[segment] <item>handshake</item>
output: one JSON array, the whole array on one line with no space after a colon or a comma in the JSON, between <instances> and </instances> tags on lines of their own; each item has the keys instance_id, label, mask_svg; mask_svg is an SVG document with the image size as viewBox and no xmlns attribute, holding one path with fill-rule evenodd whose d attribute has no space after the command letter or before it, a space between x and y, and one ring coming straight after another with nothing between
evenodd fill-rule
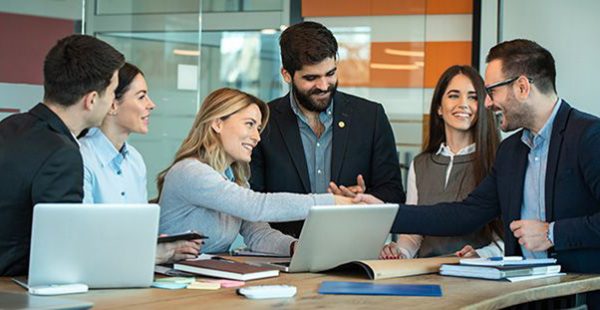
<instances>
[{"instance_id":1,"label":"handshake","mask_svg":"<svg viewBox=\"0 0 600 310\"><path fill-rule=\"evenodd\" d=\"M335 201L337 205L360 204L379 204L383 203L381 200L369 194L365 194L366 188L363 176L359 174L357 177L357 181L356 185L350 186L339 186L333 182L330 182L328 192L334 194Z\"/></svg>"}]
</instances>

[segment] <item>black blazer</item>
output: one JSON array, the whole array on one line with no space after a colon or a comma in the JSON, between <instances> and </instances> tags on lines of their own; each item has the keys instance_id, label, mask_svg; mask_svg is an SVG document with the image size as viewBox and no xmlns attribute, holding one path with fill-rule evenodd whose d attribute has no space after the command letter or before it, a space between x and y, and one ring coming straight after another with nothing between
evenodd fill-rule
<instances>
[{"instance_id":1,"label":"black blazer","mask_svg":"<svg viewBox=\"0 0 600 310\"><path fill-rule=\"evenodd\" d=\"M553 124L547 163L545 187L545 203L547 222L555 222L554 231L554 247L549 250L549 255L556 258L566 272L577 272L600 273L600 191L600 118L580 112L563 101ZM462 235L478 229L497 216L502 216L505 232L505 255L521 255L520 245L509 229L510 222L520 219L524 183L529 149L521 140L521 130L501 143L492 172L482 182L464 201L455 203L445 203L427 207L417 207L401 206L391 231L395 233L414 233L430 235Z\"/></svg>"},{"instance_id":2,"label":"black blazer","mask_svg":"<svg viewBox=\"0 0 600 310\"><path fill-rule=\"evenodd\" d=\"M0 275L25 275L28 269L33 207L37 202L81 202L83 197L83 165L78 145L69 130L56 114L42 104L38 104L28 112L11 116L0 122Z\"/></svg>"},{"instance_id":3,"label":"black blazer","mask_svg":"<svg viewBox=\"0 0 600 310\"><path fill-rule=\"evenodd\" d=\"M394 137L390 124L381 105L361 98L337 91L334 98L331 174L331 180L339 185L355 185L357 174L363 174L368 192L385 201L400 203L405 201ZM310 193L311 189L305 156L296 117L291 108L289 94L269 103L271 113L269 122L262 134L260 142L253 152L251 164L251 177L250 182L252 189L262 192L279 192ZM281 223L272 223L271 226L297 238L301 230L303 221ZM341 121L345 123L343 129L338 125Z\"/></svg>"}]
</instances>

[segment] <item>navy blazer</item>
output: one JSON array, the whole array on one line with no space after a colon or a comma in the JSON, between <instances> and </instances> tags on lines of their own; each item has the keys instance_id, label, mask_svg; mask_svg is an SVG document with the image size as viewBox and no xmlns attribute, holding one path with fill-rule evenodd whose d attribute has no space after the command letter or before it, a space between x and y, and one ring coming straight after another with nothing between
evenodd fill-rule
<instances>
[{"instance_id":1,"label":"navy blazer","mask_svg":"<svg viewBox=\"0 0 600 310\"><path fill-rule=\"evenodd\" d=\"M43 202L68 202L81 203L83 196L83 163L76 140L61 119L43 104L38 104L28 112L10 116L0 123L0 275L22 275L27 274L32 222L33 205Z\"/></svg>"},{"instance_id":2,"label":"navy blazer","mask_svg":"<svg viewBox=\"0 0 600 310\"><path fill-rule=\"evenodd\" d=\"M563 101L553 124L548 155L545 188L545 203L547 222L555 222L554 231L554 247L549 250L549 255L556 258L566 272L577 272L600 273L600 191L600 119L572 108L567 102ZM429 235L465 235L483 226L493 218L500 216L503 221L505 232L504 237L506 255L521 255L521 247L509 228L511 222L520 218L529 148L521 140L521 130L503 141L499 147L492 171L472 193L462 202L437 204L433 206L420 207L401 206L392 228L393 233L415 233Z\"/></svg>"},{"instance_id":3,"label":"navy blazer","mask_svg":"<svg viewBox=\"0 0 600 310\"><path fill-rule=\"evenodd\" d=\"M339 185L355 186L357 174L362 174L366 184L367 192L385 201L401 203L405 200L395 142L391 126L381 105L367 100L337 91L334 97L331 172L331 180ZM269 103L271 113L269 122L261 136L261 141L253 151L251 164L251 177L250 182L252 189L262 192L279 192L310 193L311 189L306 161L296 116L291 108L289 94ZM287 234L298 237L302 226L303 221L283 223L271 223L272 227L276 228ZM337 126L342 120L346 126Z\"/></svg>"}]
</instances>

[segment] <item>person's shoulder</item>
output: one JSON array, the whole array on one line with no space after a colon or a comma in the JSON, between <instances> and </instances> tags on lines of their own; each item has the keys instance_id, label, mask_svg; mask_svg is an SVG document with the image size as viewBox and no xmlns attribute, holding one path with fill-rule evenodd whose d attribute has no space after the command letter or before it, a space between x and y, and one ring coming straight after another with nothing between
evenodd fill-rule
<instances>
[{"instance_id":1,"label":"person's shoulder","mask_svg":"<svg viewBox=\"0 0 600 310\"><path fill-rule=\"evenodd\" d=\"M267 103L270 109L276 108L286 104L290 104L289 97L290 93L278 98L276 98L268 102Z\"/></svg>"},{"instance_id":2,"label":"person's shoulder","mask_svg":"<svg viewBox=\"0 0 600 310\"><path fill-rule=\"evenodd\" d=\"M348 102L357 103L364 107L373 109L375 108L382 107L382 105L381 104L371 100L354 95L339 91L337 91L338 99L338 100L342 100Z\"/></svg>"}]
</instances>

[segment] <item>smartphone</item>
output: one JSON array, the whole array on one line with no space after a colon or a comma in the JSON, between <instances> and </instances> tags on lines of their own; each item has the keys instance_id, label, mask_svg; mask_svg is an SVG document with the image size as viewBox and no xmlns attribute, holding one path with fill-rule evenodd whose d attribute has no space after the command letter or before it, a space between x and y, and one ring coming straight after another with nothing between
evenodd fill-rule
<instances>
[{"instance_id":1,"label":"smartphone","mask_svg":"<svg viewBox=\"0 0 600 310\"><path fill-rule=\"evenodd\" d=\"M197 233L198 232L190 231L186 231L188 232L179 233L166 236L158 238L158 243L173 242L173 241L184 240L206 239L208 239L208 237Z\"/></svg>"}]
</instances>

